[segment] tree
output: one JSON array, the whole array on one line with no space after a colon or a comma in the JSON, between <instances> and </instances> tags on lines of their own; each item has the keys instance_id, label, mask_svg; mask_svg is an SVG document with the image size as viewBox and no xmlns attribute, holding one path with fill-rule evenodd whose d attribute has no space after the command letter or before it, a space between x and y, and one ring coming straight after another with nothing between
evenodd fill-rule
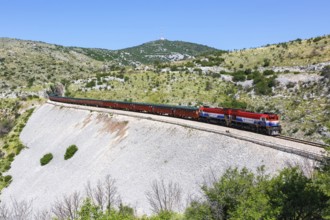
<instances>
[{"instance_id":1,"label":"tree","mask_svg":"<svg viewBox=\"0 0 330 220\"><path fill-rule=\"evenodd\" d=\"M324 155L323 159L317 168L317 170L314 181L327 196L330 197L330 152L330 148L327 148ZM324 214L325 219L330 219L330 200L328 200L328 207L325 213Z\"/></svg>"},{"instance_id":2,"label":"tree","mask_svg":"<svg viewBox=\"0 0 330 220\"><path fill-rule=\"evenodd\" d=\"M213 219L212 211L209 204L206 202L201 202L196 200L191 202L189 207L187 207L185 211L185 215L186 219L193 220L208 220Z\"/></svg>"},{"instance_id":3,"label":"tree","mask_svg":"<svg viewBox=\"0 0 330 220\"><path fill-rule=\"evenodd\" d=\"M78 192L74 192L72 195L66 196L68 195L63 196L63 199L61 200L57 200L53 206L52 211L53 214L59 219L68 219L73 220L77 218L78 211L81 204L81 197L79 193Z\"/></svg>"},{"instance_id":4,"label":"tree","mask_svg":"<svg viewBox=\"0 0 330 220\"><path fill-rule=\"evenodd\" d=\"M1 203L0 206L0 219L3 220L13 220L11 219L20 220L24 220L31 219L32 215L32 201L17 201L16 199L12 199L11 204L11 206L5 206L7 205Z\"/></svg>"},{"instance_id":5,"label":"tree","mask_svg":"<svg viewBox=\"0 0 330 220\"><path fill-rule=\"evenodd\" d=\"M317 184L313 184L312 180L308 178L297 168L286 168L281 171L279 175L271 180L271 185L270 189L267 193L270 199L270 203L273 208L279 211L279 213L277 216L278 219L321 219L325 212L327 208L330 197L323 192Z\"/></svg>"},{"instance_id":6,"label":"tree","mask_svg":"<svg viewBox=\"0 0 330 220\"><path fill-rule=\"evenodd\" d=\"M246 195L250 190L253 185L254 177L254 173L250 172L244 167L240 172L237 168L233 169L229 168L225 173L218 181L214 181L211 186L203 185L202 189L206 197L207 202L210 206L213 218L214 219L228 219L239 203L240 197L247 197Z\"/></svg>"},{"instance_id":7,"label":"tree","mask_svg":"<svg viewBox=\"0 0 330 220\"><path fill-rule=\"evenodd\" d=\"M104 182L98 181L96 187L92 189L90 182L85 186L85 189L87 197L90 198L93 203L100 207L102 211L106 209L109 211L113 209L115 206L120 200L115 183L116 183L114 179L109 175L108 174L105 178Z\"/></svg>"},{"instance_id":8,"label":"tree","mask_svg":"<svg viewBox=\"0 0 330 220\"><path fill-rule=\"evenodd\" d=\"M77 214L78 215L78 219L86 220L89 219L99 219L103 214L103 213L99 206L93 204L90 198L86 198L88 199L85 199Z\"/></svg>"},{"instance_id":9,"label":"tree","mask_svg":"<svg viewBox=\"0 0 330 220\"><path fill-rule=\"evenodd\" d=\"M159 181L155 180L154 180L151 186L151 190L146 192L147 201L148 200L152 210L154 213L169 212L174 211L174 209L179 209L181 205L182 189L178 183L173 183L171 180L167 185L164 180Z\"/></svg>"}]
</instances>

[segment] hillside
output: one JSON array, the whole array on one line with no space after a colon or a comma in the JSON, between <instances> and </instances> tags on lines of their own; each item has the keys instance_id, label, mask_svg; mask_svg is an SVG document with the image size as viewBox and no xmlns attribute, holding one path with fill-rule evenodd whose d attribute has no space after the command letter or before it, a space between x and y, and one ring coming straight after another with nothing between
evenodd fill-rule
<instances>
[{"instance_id":1,"label":"hillside","mask_svg":"<svg viewBox=\"0 0 330 220\"><path fill-rule=\"evenodd\" d=\"M116 180L116 184L123 203L129 205L137 210L138 214L151 213L150 206L146 198L146 193L150 188L152 181L161 180L177 182L184 189L182 193L184 203L189 195L196 195L200 193L199 185L210 175L221 175L229 166L246 167L254 171L262 165L266 166L267 173L273 174L289 164L309 164L304 158L291 154L221 135L166 123L103 112L98 112L55 106L51 104L45 104L37 108L20 135L23 144L27 146L15 159L8 174L12 176L12 183L1 192L1 201L8 205L12 198L28 201L33 201L33 212L49 209L59 199L77 192L83 197L88 180L92 186L96 186L97 182L109 174ZM79 151L69 160L64 160L63 156L67 147L73 144L77 145ZM44 166L40 166L40 158L47 153L51 153L55 156L50 163Z\"/></svg>"},{"instance_id":2,"label":"hillside","mask_svg":"<svg viewBox=\"0 0 330 220\"><path fill-rule=\"evenodd\" d=\"M0 86L1 96L15 97L15 93L24 94L27 92L38 94L38 91L48 87L49 83L61 82L65 85L68 81L86 78L91 75L100 72L104 72L116 70L121 70L123 65L138 65L152 63L156 61L162 62L166 61L183 60L210 51L217 51L215 49L202 45L178 41L170 41L166 40L149 42L139 46L115 51L111 50L90 48L68 47L40 42L19 40L7 38L0 38L0 76L1 82Z\"/></svg>"},{"instance_id":3,"label":"hillside","mask_svg":"<svg viewBox=\"0 0 330 220\"><path fill-rule=\"evenodd\" d=\"M321 37L317 37L310 39L305 40L299 39L294 40L289 42L285 42L277 44L269 45L263 47L247 50L243 50L232 53L225 58L227 67L231 64L236 64L230 66L238 68L242 64L246 64L245 68L253 68L256 66L270 67L273 66L303 66L325 62L329 62L330 52L330 35Z\"/></svg>"},{"instance_id":4,"label":"hillside","mask_svg":"<svg viewBox=\"0 0 330 220\"><path fill-rule=\"evenodd\" d=\"M201 62L202 60L206 61L213 60L216 58L220 58L218 63L213 63L213 65L219 65L231 71L240 70L278 67L298 67L291 72L298 71L300 66L306 66L330 61L330 35L326 35L304 40L298 39L287 42L278 43L255 48L238 50L234 50L227 53L223 53L219 55L215 54L211 54L197 58L193 62L200 63L202 66L211 64L207 62ZM282 69L274 69L279 71ZM291 73L290 69L287 70ZM313 69L309 70L313 72Z\"/></svg>"},{"instance_id":5,"label":"hillside","mask_svg":"<svg viewBox=\"0 0 330 220\"><path fill-rule=\"evenodd\" d=\"M37 92L47 87L50 82L62 82L80 78L84 78L97 71L101 68L101 63L85 55L78 53L67 48L66 47L39 42L18 40L5 38L0 38L0 90L2 95L6 94L10 97L15 97L15 93L33 92Z\"/></svg>"},{"instance_id":6,"label":"hillside","mask_svg":"<svg viewBox=\"0 0 330 220\"><path fill-rule=\"evenodd\" d=\"M64 87L67 96L71 96L146 102L191 105L196 106L204 104L216 106L242 108L254 111L271 111L281 115L283 123L283 132L287 135L323 142L330 141L329 106L329 76L326 67L330 65L330 35L303 40L298 39L293 41L256 48L236 51L226 52L199 45L184 42L163 40L150 42L139 46L116 51L73 47L66 47L38 42L2 38L0 45L0 76L1 82L0 89L2 97L25 97L29 95L43 96L46 90L52 85L61 83ZM172 58L189 59L169 62ZM151 63L144 66L140 63ZM129 63L134 66L124 66Z\"/></svg>"}]
</instances>

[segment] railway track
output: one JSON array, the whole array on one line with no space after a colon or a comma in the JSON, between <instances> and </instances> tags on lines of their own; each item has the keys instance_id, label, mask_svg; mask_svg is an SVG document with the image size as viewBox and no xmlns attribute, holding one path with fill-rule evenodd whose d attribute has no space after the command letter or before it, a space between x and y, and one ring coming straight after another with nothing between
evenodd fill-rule
<instances>
[{"instance_id":1,"label":"railway track","mask_svg":"<svg viewBox=\"0 0 330 220\"><path fill-rule=\"evenodd\" d=\"M158 117L158 115L143 114L134 112L130 112L119 110L110 109L93 107L87 106L83 106L71 104L59 103L51 101L48 101L48 103L56 106L68 107L71 108L87 110L101 112L111 112L116 114L145 119L157 121L181 126L198 130L210 132L223 135L234 138L250 142L282 151L293 154L299 155L303 157L318 161L323 160L323 155L320 151L319 153L311 151L300 149L295 147L291 147L277 143L273 143L266 141L250 137L244 136L238 134L234 134L228 131L222 131L215 129L207 128L196 125L189 125L181 120L181 122L177 121L172 121L173 117ZM315 145L312 146L319 145L317 146L323 148L326 146L324 145L312 142L309 142L304 141L304 145L305 144L311 145L311 143ZM278 137L284 139L286 136L273 136L274 138ZM290 141L303 141L303 140L296 139L292 140L291 137Z\"/></svg>"},{"instance_id":2,"label":"railway track","mask_svg":"<svg viewBox=\"0 0 330 220\"><path fill-rule=\"evenodd\" d=\"M325 148L329 146L323 144L307 141L303 140L290 137L281 135L280 136L276 136L276 138L282 139L298 143L300 143L308 145L317 147L321 148Z\"/></svg>"}]
</instances>

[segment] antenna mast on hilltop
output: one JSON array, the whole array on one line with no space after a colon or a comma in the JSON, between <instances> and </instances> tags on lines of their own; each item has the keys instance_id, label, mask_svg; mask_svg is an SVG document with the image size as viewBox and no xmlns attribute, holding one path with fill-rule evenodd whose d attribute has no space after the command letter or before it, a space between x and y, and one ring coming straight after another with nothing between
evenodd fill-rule
<instances>
[{"instance_id":1,"label":"antenna mast on hilltop","mask_svg":"<svg viewBox=\"0 0 330 220\"><path fill-rule=\"evenodd\" d=\"M165 40L165 38L162 30L161 33L160 40ZM162 29L163 29L163 28L162 27Z\"/></svg>"}]
</instances>

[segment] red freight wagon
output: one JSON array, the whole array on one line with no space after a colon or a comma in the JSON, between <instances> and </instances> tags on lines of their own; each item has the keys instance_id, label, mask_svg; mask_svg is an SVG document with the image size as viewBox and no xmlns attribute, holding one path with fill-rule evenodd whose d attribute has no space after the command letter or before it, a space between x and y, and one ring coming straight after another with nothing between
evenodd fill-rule
<instances>
[{"instance_id":1,"label":"red freight wagon","mask_svg":"<svg viewBox=\"0 0 330 220\"><path fill-rule=\"evenodd\" d=\"M173 110L173 114L175 117L186 118L198 119L199 118L199 114L198 109L188 109L180 108L176 108Z\"/></svg>"},{"instance_id":2,"label":"red freight wagon","mask_svg":"<svg viewBox=\"0 0 330 220\"><path fill-rule=\"evenodd\" d=\"M151 113L152 111L152 105L145 104L139 103L132 103L132 106L134 111L145 112Z\"/></svg>"},{"instance_id":3,"label":"red freight wagon","mask_svg":"<svg viewBox=\"0 0 330 220\"><path fill-rule=\"evenodd\" d=\"M73 101L73 103L83 103L87 105L96 106L101 106L103 105L102 101L96 100L92 100L90 99L83 102L80 101L82 100L76 99L72 99Z\"/></svg>"},{"instance_id":4,"label":"red freight wagon","mask_svg":"<svg viewBox=\"0 0 330 220\"><path fill-rule=\"evenodd\" d=\"M111 101L104 101L103 106L103 107L116 108L117 106L117 102Z\"/></svg>"},{"instance_id":5,"label":"red freight wagon","mask_svg":"<svg viewBox=\"0 0 330 220\"><path fill-rule=\"evenodd\" d=\"M117 102L117 107L115 108L122 109L132 110L131 103L119 102Z\"/></svg>"},{"instance_id":6,"label":"red freight wagon","mask_svg":"<svg viewBox=\"0 0 330 220\"><path fill-rule=\"evenodd\" d=\"M153 111L152 112L156 114L164 115L168 115L173 116L173 109L171 107L167 107L156 105L151 106L153 107Z\"/></svg>"}]
</instances>

